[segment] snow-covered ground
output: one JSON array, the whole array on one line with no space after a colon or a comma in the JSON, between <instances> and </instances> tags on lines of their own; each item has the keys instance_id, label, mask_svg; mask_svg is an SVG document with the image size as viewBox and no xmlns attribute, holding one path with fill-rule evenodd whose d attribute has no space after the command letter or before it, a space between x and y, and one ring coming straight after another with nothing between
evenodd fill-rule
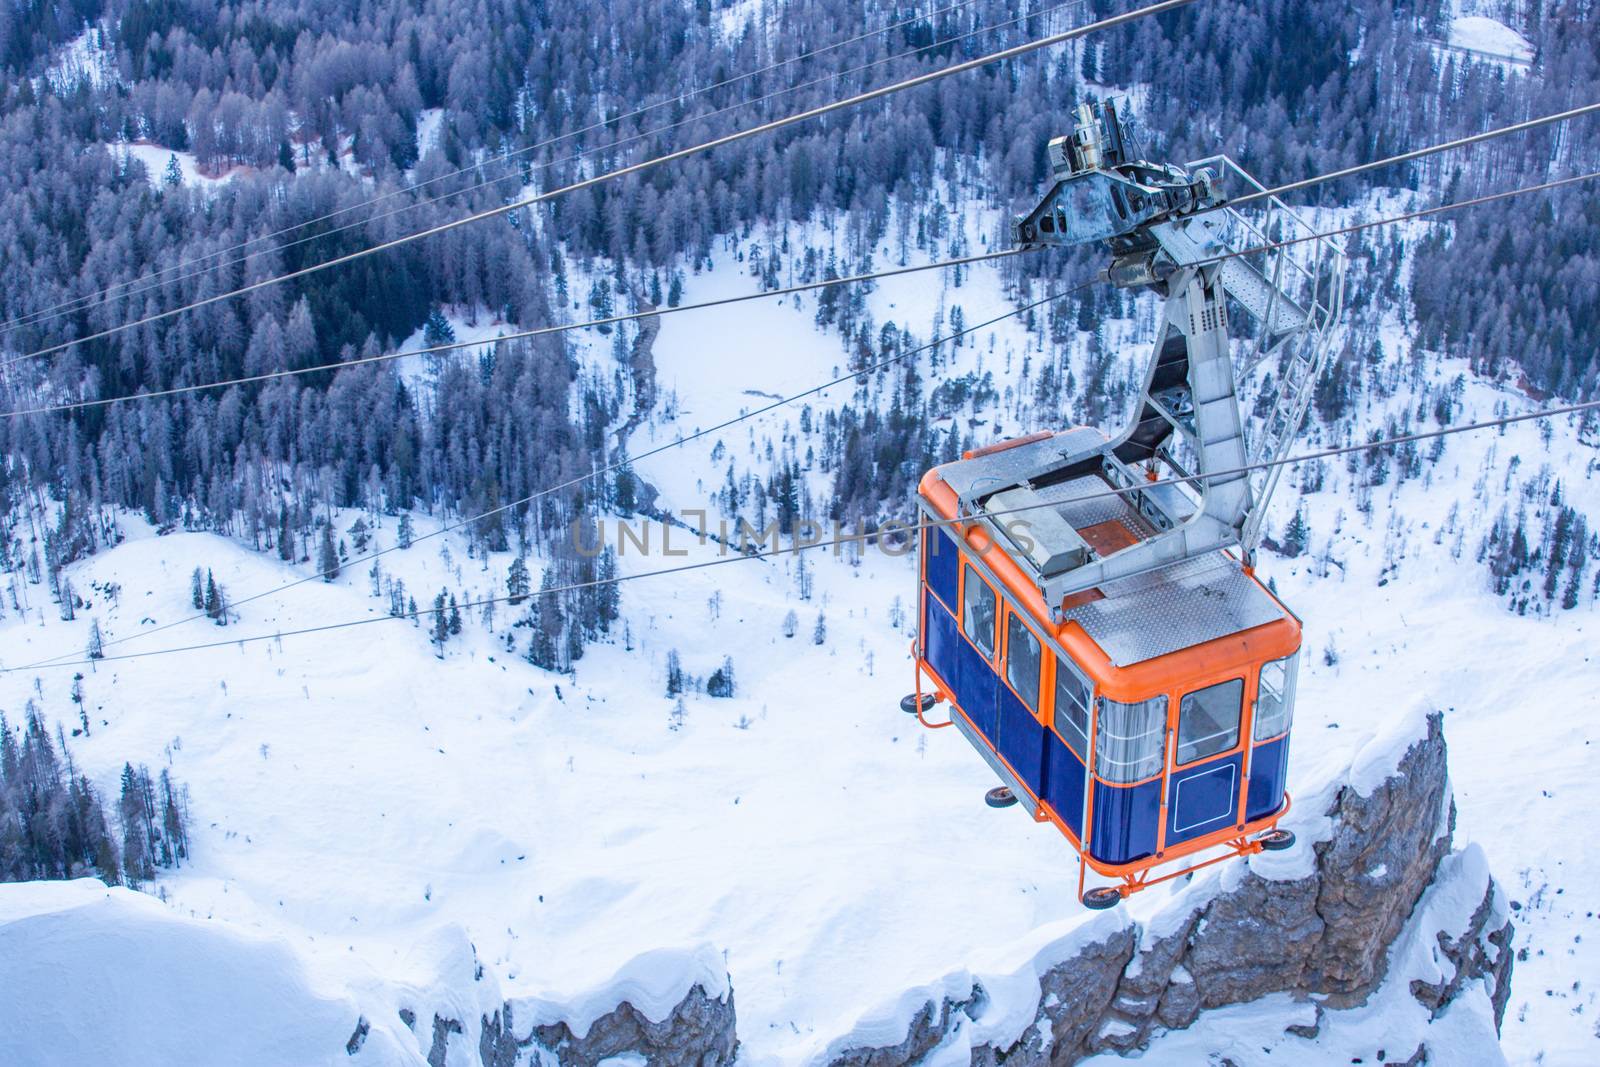
<instances>
[{"instance_id":1,"label":"snow-covered ground","mask_svg":"<svg viewBox=\"0 0 1600 1067\"><path fill-rule=\"evenodd\" d=\"M424 158L433 150L438 147L440 132L444 114L444 108L429 108L419 112L417 118L417 129L416 133L418 157L419 161Z\"/></svg>"},{"instance_id":2,"label":"snow-covered ground","mask_svg":"<svg viewBox=\"0 0 1600 1067\"><path fill-rule=\"evenodd\" d=\"M336 1063L361 1011L349 994L319 991L291 942L234 925L186 917L146 895L88 880L7 885L0 897L0 986L8 991L1 1008L0 1059L9 1064L84 1063L113 1060L135 1063ZM403 1062L402 1047L388 1033L394 1027L385 1018L369 1046L373 1061ZM89 1004L111 1006L118 1012L116 1029L95 1023ZM172 1015L181 1009L184 1021L176 1027Z\"/></svg>"},{"instance_id":3,"label":"snow-covered ground","mask_svg":"<svg viewBox=\"0 0 1600 1067\"><path fill-rule=\"evenodd\" d=\"M761 32L766 16L766 7L765 0L738 0L719 13L720 24L723 35L729 39L736 39L748 32L757 33Z\"/></svg>"},{"instance_id":4,"label":"snow-covered ground","mask_svg":"<svg viewBox=\"0 0 1600 1067\"><path fill-rule=\"evenodd\" d=\"M394 1025L396 1003L472 1017L461 998L498 996L551 1009L611 982L645 951L667 947L689 962L721 953L737 995L744 1063L808 1062L863 1025L874 1033L917 1009L901 995L1093 920L1076 905L1074 855L1055 831L981 803L992 776L954 731L925 735L896 706L908 688L913 562L871 551L858 566L814 552L812 599L799 601L796 559L738 563L623 585L624 638L590 648L570 678L538 671L502 643L515 614L502 604L490 630L475 610L439 660L422 629L388 618L360 562L337 579L245 605L226 630L198 622L140 641L137 634L190 614L189 572L208 566L236 602L304 572L209 534L160 536L127 519L128 542L71 567L72 585L92 603L62 623L39 585L23 589L31 605L0 620L4 667L81 651L97 617L114 654L142 648L253 637L353 618L372 625L165 656L0 675L0 708L21 709L29 698L70 728L72 673L83 671L93 734L73 741L74 758L108 796L125 759L170 766L192 792L194 862L159 881L172 916L210 920L201 939L255 939L315 1030L329 1001L354 1025L351 1005L409 1057L428 1044ZM1423 700L1445 709L1461 843L1478 843L1516 906L1518 962L1504 1044L1514 1063L1577 1064L1596 1059L1595 992L1573 978L1600 973L1600 861L1577 845L1596 795L1586 757L1594 740L1595 607L1519 618L1489 593L1473 551L1499 503L1542 463L1561 473L1569 500L1593 503L1596 452L1560 421L1547 444L1534 425L1452 438L1427 477L1374 489L1370 513L1359 512L1343 465L1330 466L1325 489L1302 498L1286 483L1270 527L1276 532L1303 498L1314 553L1261 567L1306 622L1290 789L1332 780L1376 732ZM837 336L816 329L812 296L664 317L655 349L660 394L672 413L639 426L629 444L634 454L836 375L846 358ZM766 474L766 443L803 455L809 443L792 406L691 445L637 465L670 508L708 508L729 464ZM998 272L979 267L956 289L945 271L885 282L868 299L876 325L892 320L927 339L936 309L957 306L971 324L1010 309ZM502 593L509 556L469 559L463 542L443 536L381 558L421 604L445 585L464 602ZM943 377L988 370L1003 393L1038 342L1010 319L944 355ZM681 723L664 691L665 660L672 650L700 677L731 656L739 690L731 700L690 695ZM1267 1001L1214 1017L1156 1047L1168 1062L1187 1062L1214 1035L1270 1013L1278 1030L1296 1008ZM754 288L748 265L723 246L714 271L689 277L686 303ZM715 558L717 548L674 533L682 558L661 556L658 526L652 556L622 555L624 575ZM1469 380L1458 420L1532 407L1527 397ZM52 889L106 920L130 909L78 887ZM993 408L966 413L985 437L1029 431ZM1407 393L1356 415L1363 429L1412 403ZM1448 382L1466 366L1430 356L1424 377ZM819 411L851 400L849 383L806 401ZM464 994L474 949L492 986ZM1381 1013L1347 1022L1353 1043L1383 1025ZM25 950L39 942L0 925L0 943ZM1390 360L1405 359L1400 326L1384 336ZM992 231L987 215L969 213L968 240ZM10 899L0 916L51 909ZM394 544L395 519L381 517L378 544ZM1150 890L1133 906L1156 909L1165 890ZM783 616L798 613L799 635L783 637ZM1495 503L1473 501L1480 475ZM820 613L827 640L809 640ZM602 340L583 359L609 358Z\"/></svg>"},{"instance_id":5,"label":"snow-covered ground","mask_svg":"<svg viewBox=\"0 0 1600 1067\"><path fill-rule=\"evenodd\" d=\"M496 339L514 330L481 307L476 314L469 315L460 309L449 309L445 315L454 334L454 341L444 341L438 343L459 343L469 346L447 352L405 356L396 361L398 372L409 384L433 386L441 361L453 358L476 359L488 349ZM419 328L394 350L398 352L416 352L429 346L425 328Z\"/></svg>"},{"instance_id":6,"label":"snow-covered ground","mask_svg":"<svg viewBox=\"0 0 1600 1067\"><path fill-rule=\"evenodd\" d=\"M1498 58L1520 65L1526 65L1532 61L1534 50L1526 38L1516 31L1495 19L1480 15L1457 16L1450 21L1448 40L1449 46L1487 57Z\"/></svg>"},{"instance_id":7,"label":"snow-covered ground","mask_svg":"<svg viewBox=\"0 0 1600 1067\"><path fill-rule=\"evenodd\" d=\"M45 72L44 79L54 93L67 95L85 81L95 90L103 89L117 82L115 54L109 43L109 33L104 25L97 23L85 27L79 35L61 46L56 53L56 59Z\"/></svg>"},{"instance_id":8,"label":"snow-covered ground","mask_svg":"<svg viewBox=\"0 0 1600 1067\"><path fill-rule=\"evenodd\" d=\"M148 181L156 188L163 187L172 158L177 158L183 185L205 189L212 189L228 181L243 168L234 168L222 175L213 178L202 172L193 153L141 141L112 143L107 147L117 158L136 158L144 165Z\"/></svg>"}]
</instances>

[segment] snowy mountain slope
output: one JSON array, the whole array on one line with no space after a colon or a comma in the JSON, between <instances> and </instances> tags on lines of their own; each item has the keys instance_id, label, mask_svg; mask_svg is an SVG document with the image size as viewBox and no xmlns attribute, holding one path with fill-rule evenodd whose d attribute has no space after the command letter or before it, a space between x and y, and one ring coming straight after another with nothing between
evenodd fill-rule
<instances>
[{"instance_id":1,"label":"snowy mountain slope","mask_svg":"<svg viewBox=\"0 0 1600 1067\"><path fill-rule=\"evenodd\" d=\"M181 916L149 896L87 879L68 883L27 883L0 888L0 984L9 992L0 1011L0 1059L12 1064L81 1063L111 1060L142 1063L261 1062L333 1064L346 1061L345 1047L359 1012L348 994L323 992L287 941L248 931L236 924L210 923ZM392 1031L400 1027L390 1015L368 1037L371 1057L394 1063L423 1063L421 1057L407 1055Z\"/></svg>"},{"instance_id":2,"label":"snowy mountain slope","mask_svg":"<svg viewBox=\"0 0 1600 1067\"><path fill-rule=\"evenodd\" d=\"M507 997L557 1000L602 984L650 947L712 944L727 952L748 1063L804 1061L855 1027L862 1010L1025 939L1045 924L1080 921L1070 849L1051 831L980 803L991 776L958 737L922 734L895 706L908 687L913 564L871 549L856 567L824 550L809 557L811 599L800 601L797 559L739 563L623 585L624 639L589 649L571 679L543 673L520 658L527 639L503 604L490 628L470 610L464 634L436 658L424 630L387 618L362 565L252 605L226 630L198 622L125 648L233 639L358 617L379 620L351 630L100 665L84 672L94 728L72 751L107 793L124 759L170 762L193 796L195 862L160 883L176 914L219 918L295 945L310 973L373 1018L393 1019L392 992L373 989L400 976L427 1000L466 980L467 940ZM1292 782L1322 780L1350 760L1364 738L1421 695L1448 711L1461 841L1479 842L1517 902L1519 964L1504 1045L1513 1062L1582 1062L1594 1052L1592 993L1570 981L1598 965L1588 937L1600 876L1569 836L1594 800L1582 763L1593 732L1582 713L1593 676L1594 602L1546 617L1512 615L1489 590L1475 551L1502 494L1519 492L1541 463L1563 474L1571 501L1593 502L1594 450L1558 421L1547 443L1533 425L1451 439L1425 477L1358 490L1343 465L1329 464L1323 489L1302 498L1313 551L1292 561L1267 556L1262 568L1307 623ZM846 358L836 335L814 327L815 298L664 317L655 351L660 389L677 393L671 412L636 431L634 452L833 376ZM209 566L236 600L304 572L208 534L155 535L127 518L128 542L68 569L79 591L120 582L118 604L93 591L76 621L63 624L37 588L26 613L0 620L6 667L83 649L91 617L112 641L188 614L189 571ZM728 464L765 473L767 441L803 456L810 441L790 408L713 439L638 464L668 508L707 508ZM1009 308L998 272L979 268L956 290L941 271L885 284L869 298L876 321L898 320L924 338L940 300L975 322ZM453 536L382 557L420 603L446 585L465 603L502 592L509 555L474 560ZM1039 340L1012 320L943 355L942 377L990 370L1002 396ZM0 675L0 707L19 710L30 697L68 726L71 668ZM732 700L689 695L681 723L663 689L670 651L701 678L731 657L738 685ZM1381 373L1447 383L1466 368L1446 359L1414 367L1400 322L1385 335ZM755 286L730 247L685 290L691 301ZM624 575L718 557L675 530L672 557L662 556L657 526L651 556L622 552ZM1528 398L1469 379L1456 419L1533 406ZM995 401L959 413L980 437L1032 430ZM1409 387L1352 414L1354 437L1414 403ZM1280 531L1297 504L1287 484L1269 528ZM852 399L844 385L810 402L819 412ZM1137 336L1140 322L1120 319L1109 340ZM395 519L379 518L378 544L394 544ZM825 643L809 641L817 614L825 615ZM798 636L783 637L783 616L798 613ZM1069 358L1081 369L1086 338L1077 336ZM599 362L608 343L594 341L583 359ZM969 233L993 232L976 212Z\"/></svg>"}]
</instances>

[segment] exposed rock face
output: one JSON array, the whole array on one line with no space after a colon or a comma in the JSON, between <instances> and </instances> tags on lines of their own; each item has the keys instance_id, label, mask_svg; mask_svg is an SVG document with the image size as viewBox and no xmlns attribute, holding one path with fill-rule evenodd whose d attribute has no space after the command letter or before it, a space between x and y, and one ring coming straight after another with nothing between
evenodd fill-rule
<instances>
[{"instance_id":1,"label":"exposed rock face","mask_svg":"<svg viewBox=\"0 0 1600 1067\"><path fill-rule=\"evenodd\" d=\"M427 1059L428 1067L447 1067L449 1035L462 1033L463 1029L460 1022L454 1019L447 1019L434 1015L432 1027L432 1041Z\"/></svg>"},{"instance_id":2,"label":"exposed rock face","mask_svg":"<svg viewBox=\"0 0 1600 1067\"><path fill-rule=\"evenodd\" d=\"M626 1001L592 1023L583 1036L577 1036L565 1022L533 1027L527 1037L516 1037L513 1005L508 1003L482 1022L478 1051L481 1067L514 1067L520 1054L531 1047L553 1055L563 1067L593 1067L608 1058L631 1053L642 1057L653 1067L716 1067L732 1063L737 1043L735 1009L731 987L721 999L696 984L662 1021L653 1021ZM448 1034L461 1032L460 1022L434 1017L434 1043L428 1061L432 1067L446 1067L445 1051Z\"/></svg>"},{"instance_id":3,"label":"exposed rock face","mask_svg":"<svg viewBox=\"0 0 1600 1067\"><path fill-rule=\"evenodd\" d=\"M1382 982L1390 948L1450 849L1454 819L1440 715L1429 716L1427 737L1409 747L1398 771L1365 795L1347 786L1338 791L1327 813L1335 825L1331 839L1315 844L1315 868L1307 878L1271 881L1247 870L1237 885L1198 905L1161 936L1139 939L1135 926L1124 927L1040 974L1041 999L1034 1025L1010 1048L975 1048L973 1064L1039 1065L1072 1063L1088 1054L1141 1047L1157 1028L1180 1029L1192 1023L1201 1011L1281 992L1317 998L1331 1009L1360 1003ZM1510 922L1494 924L1493 882L1465 930L1438 936L1440 953L1453 965L1453 975L1440 983L1412 982L1412 994L1436 1016L1472 981L1487 979L1498 1027L1511 982ZM849 1050L832 1061L850 1067L893 1067L914 1062L950 1034L959 1017L982 1003L982 988L976 984L971 997L927 1005L900 1046ZM1313 1036L1316 1026L1295 1028L1303 1036Z\"/></svg>"},{"instance_id":4,"label":"exposed rock face","mask_svg":"<svg viewBox=\"0 0 1600 1067\"><path fill-rule=\"evenodd\" d=\"M1000 1063L1025 1065L1071 1062L1052 1058L1052 1053L1089 1047L1119 1049L1132 1048L1138 1043L1140 1030L1116 1021L1126 1011L1142 1011L1148 1016L1159 1009L1165 989L1128 976L1136 953L1136 931L1127 926L1103 940L1086 946L1070 959L1041 975L1041 1002L1035 1025L1028 1030L1022 1043L1002 1051L985 1045L973 1052L974 1067L987 1067Z\"/></svg>"},{"instance_id":5,"label":"exposed rock face","mask_svg":"<svg viewBox=\"0 0 1600 1067\"><path fill-rule=\"evenodd\" d=\"M593 1067L605 1059L627 1053L641 1054L652 1067L719 1067L732 1062L737 1044L735 1008L731 988L724 999L716 999L696 984L665 1019L654 1023L627 1002L595 1021L583 1037L575 1036L565 1023L534 1028L533 1037L537 1044L555 1053L563 1067Z\"/></svg>"},{"instance_id":6,"label":"exposed rock face","mask_svg":"<svg viewBox=\"0 0 1600 1067\"><path fill-rule=\"evenodd\" d=\"M1452 963L1455 973L1446 981L1435 983L1413 980L1411 986L1412 995L1437 1017L1457 996L1467 981L1489 975L1492 989L1491 999L1496 1030L1500 1029L1509 995L1514 954L1510 950L1512 926L1508 921L1491 927L1493 891L1492 885L1465 930L1454 939L1441 932L1437 939L1441 953Z\"/></svg>"},{"instance_id":7,"label":"exposed rock face","mask_svg":"<svg viewBox=\"0 0 1600 1067\"><path fill-rule=\"evenodd\" d=\"M966 1010L974 1002L970 999L958 1002L944 1001L937 1005L930 1001L912 1018L905 1040L891 1047L852 1049L833 1061L835 1067L885 1067L918 1061L940 1043L956 1020L957 1014Z\"/></svg>"}]
</instances>

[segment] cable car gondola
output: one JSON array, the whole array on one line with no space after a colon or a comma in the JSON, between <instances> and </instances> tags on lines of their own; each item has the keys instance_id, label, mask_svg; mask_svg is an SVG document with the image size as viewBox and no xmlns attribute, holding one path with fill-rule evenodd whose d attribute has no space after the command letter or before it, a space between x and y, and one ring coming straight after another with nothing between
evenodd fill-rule
<instances>
[{"instance_id":1,"label":"cable car gondola","mask_svg":"<svg viewBox=\"0 0 1600 1067\"><path fill-rule=\"evenodd\" d=\"M929 726L956 725L1001 779L991 804L1014 798L1036 821L1052 823L1078 850L1083 865L1114 881L1087 891L1081 865L1078 897L1090 907L1110 907L1132 892L1230 857L1292 846L1294 836L1276 825L1288 809L1287 762L1301 634L1300 620L1253 574L1253 555L1268 499L1328 351L1342 286L1342 249L1322 239L1284 243L1310 231L1281 202L1267 198L1249 215L1226 207L1211 166L1253 190L1262 188L1223 156L1182 168L1130 159L1124 125L1110 102L1082 107L1074 134L1049 144L1057 182L1037 208L1014 222L1014 235L1024 247L1102 243L1113 256L1104 279L1123 288L1154 290L1166 304L1136 418L1113 437L1091 427L1046 431L980 448L924 474L916 497L921 516L919 624L913 647L917 684L901 706ZM1254 324L1254 357L1278 360L1270 413L1247 447L1228 330L1229 309L1243 309ZM937 702L949 705L947 722L930 722L925 713Z\"/></svg>"}]
</instances>

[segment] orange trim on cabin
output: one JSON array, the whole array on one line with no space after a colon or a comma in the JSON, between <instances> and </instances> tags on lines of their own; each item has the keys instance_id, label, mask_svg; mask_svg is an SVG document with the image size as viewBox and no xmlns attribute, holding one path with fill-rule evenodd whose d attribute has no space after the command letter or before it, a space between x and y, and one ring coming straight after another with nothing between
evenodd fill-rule
<instances>
[{"instance_id":1,"label":"orange trim on cabin","mask_svg":"<svg viewBox=\"0 0 1600 1067\"><path fill-rule=\"evenodd\" d=\"M1224 675L1291 654L1301 647L1301 626L1291 612L1253 575L1250 579L1284 611L1284 617L1238 633L1126 667L1117 667L1079 624L1073 621L1054 624L1037 586L1004 551L980 525L959 521L956 496L935 467L923 476L918 491L940 518L952 520L945 530L985 564L1015 601L1024 607L1038 627L1051 634L1095 684L1097 690L1110 699L1129 702L1162 693L1188 692L1199 679L1221 679Z\"/></svg>"},{"instance_id":2,"label":"orange trim on cabin","mask_svg":"<svg viewBox=\"0 0 1600 1067\"><path fill-rule=\"evenodd\" d=\"M1158 854L1120 864L1107 864L1092 857L1085 842L1072 832L1063 819L1048 802L1027 788L1025 779L985 737L954 697L953 691L933 667L919 655L916 666L927 673L941 693L947 696L952 716L959 715L971 730L971 735L984 745L1023 788L1023 793L1034 805L1034 821L1051 822L1064 835L1092 869L1103 876L1130 878L1142 872L1212 848L1234 837L1246 837L1273 828L1290 809L1290 797L1286 792L1280 809L1265 817L1245 823L1242 828L1234 824L1168 848L1164 847L1165 819L1158 833ZM1105 783L1093 771L1093 748L1091 744L1091 761L1086 768L1085 830L1092 829L1094 791L1092 785L1097 781L1118 788L1132 788L1129 784ZM1208 860L1147 883L1153 884L1215 862ZM1097 728L1097 710L1091 719L1091 729ZM1223 758L1223 753L1209 758Z\"/></svg>"},{"instance_id":3,"label":"orange trim on cabin","mask_svg":"<svg viewBox=\"0 0 1600 1067\"><path fill-rule=\"evenodd\" d=\"M1053 431L1044 430L1027 435L998 442L975 449L967 450L962 453L962 460L968 460L1001 452L1055 436Z\"/></svg>"},{"instance_id":4,"label":"orange trim on cabin","mask_svg":"<svg viewBox=\"0 0 1600 1067\"><path fill-rule=\"evenodd\" d=\"M1030 631L1049 633L1101 696L1126 702L1167 695L1169 740L1163 748L1161 770L1141 782L1163 778L1178 769L1176 737L1184 695L1220 682L1243 679L1238 738L1234 746L1203 758L1214 761L1241 754L1248 761L1255 748L1286 737L1289 730L1259 742L1252 740L1261 665L1300 650L1301 628L1298 618L1241 562L1241 569L1285 616L1257 627L1127 667L1116 667L1077 622L1054 624L1038 588L980 525L953 521L945 528L965 551L981 560L997 581L976 570L967 559L958 564L957 609L943 603L926 584L926 551L920 561L923 589L954 617L958 634L982 654L965 629L964 610L967 574L972 571L998 599L994 622L994 654L983 656L1018 700L1004 666L1009 656L1007 616L1016 613ZM1260 851L1260 844L1245 839L1275 826L1291 806L1287 792L1279 809L1264 818L1230 826L1167 848L1165 816L1158 830L1158 849L1154 855L1120 864L1104 864L1091 856L1095 783L1125 789L1141 783L1108 783L1095 772L1095 737L1099 715L1098 701L1091 704L1088 751L1081 755L1055 728L1055 681L1060 659L1052 654L1041 663L1037 707L1030 709L1037 721L1065 744L1085 769L1084 837L1080 839L1053 808L1023 785L1023 792L1034 804L1034 820L1053 823L1098 874L1124 879L1124 895L1231 857ZM1026 781L972 723L950 688L925 659L919 633L916 661L984 746L1019 784ZM957 521L957 498L935 468L924 475L918 490L938 516ZM1134 544L1126 527L1114 521L1086 528L1105 548L1079 531L1101 553ZM1150 880L1150 870L1225 844L1229 852ZM1047 431L966 453L966 458L992 453L1053 436ZM1063 608L1104 598L1093 588L1068 598ZM1251 768L1240 776L1239 813L1244 814ZM1001 596L996 581L1012 599Z\"/></svg>"}]
</instances>

